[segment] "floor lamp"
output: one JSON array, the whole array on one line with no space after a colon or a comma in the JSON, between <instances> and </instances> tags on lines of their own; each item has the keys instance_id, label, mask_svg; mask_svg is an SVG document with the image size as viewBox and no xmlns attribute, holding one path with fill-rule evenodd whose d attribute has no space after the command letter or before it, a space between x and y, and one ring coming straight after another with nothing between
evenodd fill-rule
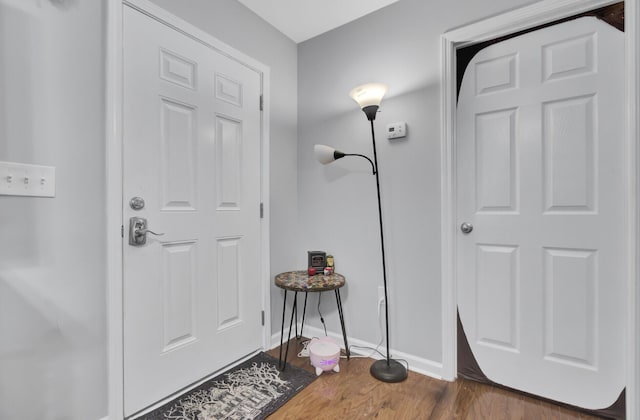
<instances>
[{"instance_id":1,"label":"floor lamp","mask_svg":"<svg viewBox=\"0 0 640 420\"><path fill-rule=\"evenodd\" d=\"M374 160L360 154L350 154L341 152L325 145L314 145L314 152L320 163L327 164L346 156L358 156L366 159L371 163L372 171L376 178L381 247L385 305L386 349L386 359L374 362L370 369L371 375L382 382L401 382L407 378L407 371L404 365L397 361L390 358L389 345L389 327L387 283L384 238L380 192L379 176L374 128L373 122L382 99L388 88L383 84L371 83L356 87L349 94L360 106L370 123L373 146Z\"/></svg>"}]
</instances>

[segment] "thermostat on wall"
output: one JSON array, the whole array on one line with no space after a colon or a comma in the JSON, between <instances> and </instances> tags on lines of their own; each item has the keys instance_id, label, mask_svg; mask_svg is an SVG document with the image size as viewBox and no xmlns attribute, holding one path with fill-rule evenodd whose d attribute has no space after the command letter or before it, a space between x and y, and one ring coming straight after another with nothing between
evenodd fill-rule
<instances>
[{"instance_id":1,"label":"thermostat on wall","mask_svg":"<svg viewBox=\"0 0 640 420\"><path fill-rule=\"evenodd\" d=\"M406 122L399 122L395 123L387 124L387 139L393 139L406 137Z\"/></svg>"}]
</instances>

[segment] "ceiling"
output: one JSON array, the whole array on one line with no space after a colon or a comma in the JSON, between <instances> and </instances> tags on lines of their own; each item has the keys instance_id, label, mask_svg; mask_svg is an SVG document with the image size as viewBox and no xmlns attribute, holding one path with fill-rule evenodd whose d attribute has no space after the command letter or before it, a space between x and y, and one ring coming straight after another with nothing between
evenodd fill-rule
<instances>
[{"instance_id":1,"label":"ceiling","mask_svg":"<svg viewBox=\"0 0 640 420\"><path fill-rule=\"evenodd\" d=\"M298 44L299 43L359 18L395 2L398 0L294 0L237 0Z\"/></svg>"}]
</instances>

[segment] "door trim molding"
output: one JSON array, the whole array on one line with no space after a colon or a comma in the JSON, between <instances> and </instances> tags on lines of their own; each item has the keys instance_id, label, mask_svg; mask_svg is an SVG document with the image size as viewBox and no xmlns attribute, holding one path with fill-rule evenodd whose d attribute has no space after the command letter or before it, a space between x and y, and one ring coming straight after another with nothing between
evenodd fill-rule
<instances>
[{"instance_id":1,"label":"door trim molding","mask_svg":"<svg viewBox=\"0 0 640 420\"><path fill-rule=\"evenodd\" d=\"M441 37L441 153L441 206L442 222L441 227L442 303L442 378L453 382L457 376L457 349L456 236L457 228L456 211L456 123L455 117L456 105L456 49L537 26L618 2L620 0L544 0L537 3L493 17L444 33ZM627 418L640 418L640 376L635 372L640 366L640 335L635 333L636 326L640 326L640 287L635 287L640 280L640 272L635 261L640 261L640 181L640 148L636 145L640 126L640 56L637 52L640 45L640 35L638 26L640 21L640 10L635 1L625 1L625 21L626 47L625 76L628 95L626 99L626 133L625 140L627 151L626 167L628 190L627 210L629 227L628 250L629 263L627 285L628 298L627 323L627 371L626 402Z\"/></svg>"},{"instance_id":2,"label":"door trim molding","mask_svg":"<svg viewBox=\"0 0 640 420\"><path fill-rule=\"evenodd\" d=\"M122 55L122 3L117 1L107 1L106 6L106 75L105 91L106 131L105 135L106 175L106 224L105 228L106 248L106 288L107 320L107 354L108 396L107 400L108 418L112 420L122 419L124 414L123 383L123 336L122 261L122 203L122 119L123 60Z\"/></svg>"},{"instance_id":3,"label":"door trim molding","mask_svg":"<svg viewBox=\"0 0 640 420\"><path fill-rule=\"evenodd\" d=\"M640 148L638 144L640 132L640 64L640 8L637 1L625 1L626 64L625 75L627 89L627 119L626 124L628 186L628 201L627 205L629 214L629 266L627 312L627 355L628 371L626 401L626 415L629 419L640 418L640 375L638 371L640 367L640 335L636 332L640 325L640 265L640 196Z\"/></svg>"},{"instance_id":4,"label":"door trim molding","mask_svg":"<svg viewBox=\"0 0 640 420\"><path fill-rule=\"evenodd\" d=\"M265 65L168 12L147 0L106 1L106 48L105 117L106 217L105 235L106 241L106 278L107 328L108 418L112 420L124 419L123 296L123 239L121 235L123 204L122 148L123 134L123 7L131 7L193 39L256 71L260 75L263 100L263 110L261 114L261 198L264 208L260 234L261 258L260 262L262 303L266 316L262 337L263 350L269 348L271 335L270 304L270 262L269 257L270 231L269 178L270 88L270 68ZM260 105L257 97L256 106Z\"/></svg>"}]
</instances>

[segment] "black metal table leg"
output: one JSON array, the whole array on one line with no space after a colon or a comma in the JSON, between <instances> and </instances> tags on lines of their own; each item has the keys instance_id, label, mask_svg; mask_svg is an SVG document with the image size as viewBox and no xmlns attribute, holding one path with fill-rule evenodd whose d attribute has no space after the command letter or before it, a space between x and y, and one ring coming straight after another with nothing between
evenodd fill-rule
<instances>
[{"instance_id":1,"label":"black metal table leg","mask_svg":"<svg viewBox=\"0 0 640 420\"><path fill-rule=\"evenodd\" d=\"M301 328L300 331L300 335L297 334L297 328L296 331L296 339L298 339L302 338L302 337L304 326L305 319L306 309L307 304L308 292L305 292L305 297L303 311ZM296 319L296 324L297 322L297 317Z\"/></svg>"},{"instance_id":2,"label":"black metal table leg","mask_svg":"<svg viewBox=\"0 0 640 420\"><path fill-rule=\"evenodd\" d=\"M283 337L285 318L286 303L287 295L287 291L285 288L284 292L283 307L282 315L281 336L279 354L279 361L278 368L282 370L283 370L282 361L282 351Z\"/></svg>"},{"instance_id":3,"label":"black metal table leg","mask_svg":"<svg viewBox=\"0 0 640 420\"><path fill-rule=\"evenodd\" d=\"M345 350L347 357L348 361L350 358L350 353L346 332L344 320L343 311L340 294L339 289L335 289L336 300L337 304L338 312L341 324L342 332L345 345Z\"/></svg>"},{"instance_id":4,"label":"black metal table leg","mask_svg":"<svg viewBox=\"0 0 640 420\"><path fill-rule=\"evenodd\" d=\"M295 328L295 337L299 336L298 335L298 331L297 327L298 323L297 313L297 292L295 292L294 301L294 309L292 309L292 320L295 314L295 324L294 322ZM290 337L290 333L289 331L289 335ZM291 329L291 324L290 327Z\"/></svg>"},{"instance_id":5,"label":"black metal table leg","mask_svg":"<svg viewBox=\"0 0 640 420\"><path fill-rule=\"evenodd\" d=\"M296 319L296 335L297 333L297 292L294 292L294 298L291 316L290 319L290 324L286 346L284 361L282 358L282 342L284 323L285 316L286 302L286 290L285 292L285 297L283 305L283 317L281 333L281 341L279 361L279 367L281 371L285 371L287 361L290 342L291 335L293 324L294 316Z\"/></svg>"}]
</instances>

